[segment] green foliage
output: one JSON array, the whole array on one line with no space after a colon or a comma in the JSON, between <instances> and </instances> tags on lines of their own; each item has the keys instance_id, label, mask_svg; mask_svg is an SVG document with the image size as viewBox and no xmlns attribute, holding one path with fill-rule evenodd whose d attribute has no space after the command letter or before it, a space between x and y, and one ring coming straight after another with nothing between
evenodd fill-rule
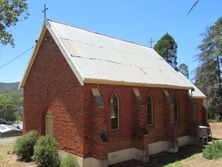
<instances>
[{"instance_id":1,"label":"green foliage","mask_svg":"<svg viewBox=\"0 0 222 167\"><path fill-rule=\"evenodd\" d=\"M14 46L14 41L12 35L8 29L10 27L15 26L18 21L22 20L22 18L27 18L28 14L27 10L28 8L28 4L27 6L26 0L0 0L0 39L0 44L4 45L11 44L11 46Z\"/></svg>"},{"instance_id":2,"label":"green foliage","mask_svg":"<svg viewBox=\"0 0 222 167\"><path fill-rule=\"evenodd\" d=\"M168 34L167 32L160 40L158 40L154 47L154 50L159 53L159 55L163 57L175 70L177 66L177 44L173 38L173 37Z\"/></svg>"},{"instance_id":3,"label":"green foliage","mask_svg":"<svg viewBox=\"0 0 222 167\"><path fill-rule=\"evenodd\" d=\"M21 160L26 161L31 161L32 159L33 154L34 150L34 146L36 143L38 138L38 134L36 130L35 132L34 130L29 132L28 133L21 137L17 139L15 144L14 147L13 152L17 153L16 154Z\"/></svg>"},{"instance_id":4,"label":"green foliage","mask_svg":"<svg viewBox=\"0 0 222 167\"><path fill-rule=\"evenodd\" d=\"M210 119L214 119L218 117L218 116L222 117L222 81L221 76L222 54L222 18L219 18L214 25L213 25L207 29L207 30L203 35L204 37L200 46L199 44L200 53L198 54L198 58L200 62L200 66L197 68L196 73L196 84L207 96L206 107L208 111L208 116Z\"/></svg>"},{"instance_id":5,"label":"green foliage","mask_svg":"<svg viewBox=\"0 0 222 167\"><path fill-rule=\"evenodd\" d=\"M10 122L14 122L16 119L16 114L15 114L17 110L17 104L16 106L15 102L12 97L2 94L0 94L0 119L3 120Z\"/></svg>"},{"instance_id":6,"label":"green foliage","mask_svg":"<svg viewBox=\"0 0 222 167\"><path fill-rule=\"evenodd\" d=\"M52 136L41 136L37 142L34 148L34 154L33 158L36 163L39 167L58 167L60 165L59 156L58 158L58 153L57 144L55 140Z\"/></svg>"},{"instance_id":7,"label":"green foliage","mask_svg":"<svg viewBox=\"0 0 222 167\"><path fill-rule=\"evenodd\" d=\"M18 90L18 84L20 83L0 83L0 120L3 120L1 122L6 122L11 123L9 122L14 122L15 120L20 121L22 120L22 109L23 111L22 104L22 100L23 102L22 96L22 92ZM10 117L10 119L9 119L6 117Z\"/></svg>"},{"instance_id":8,"label":"green foliage","mask_svg":"<svg viewBox=\"0 0 222 167\"><path fill-rule=\"evenodd\" d=\"M179 68L179 70L185 77L189 79L189 72L188 67L185 63L181 63L183 64L180 64L178 68Z\"/></svg>"},{"instance_id":9,"label":"green foliage","mask_svg":"<svg viewBox=\"0 0 222 167\"><path fill-rule=\"evenodd\" d=\"M62 159L60 167L76 167L77 166L77 162L76 158L70 155L68 155L68 156L63 159Z\"/></svg>"},{"instance_id":10,"label":"green foliage","mask_svg":"<svg viewBox=\"0 0 222 167\"><path fill-rule=\"evenodd\" d=\"M222 141L217 141L215 142L214 142L211 144L207 146L206 147L203 151L203 157L207 159L215 159L222 158Z\"/></svg>"}]
</instances>

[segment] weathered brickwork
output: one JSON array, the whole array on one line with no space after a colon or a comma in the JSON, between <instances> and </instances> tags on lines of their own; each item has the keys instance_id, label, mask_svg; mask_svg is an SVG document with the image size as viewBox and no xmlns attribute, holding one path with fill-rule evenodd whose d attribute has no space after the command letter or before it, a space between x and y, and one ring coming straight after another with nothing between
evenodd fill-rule
<instances>
[{"instance_id":1,"label":"weathered brickwork","mask_svg":"<svg viewBox=\"0 0 222 167\"><path fill-rule=\"evenodd\" d=\"M137 87L139 90L143 99L143 104L139 106L136 103L136 98L133 91L134 87L128 86L93 84L87 84L81 86L59 49L48 32L47 32L38 53L33 65L27 81L24 88L24 133L32 129L37 129L40 134L44 134L45 126L45 113L50 110L53 115L53 133L59 144L59 148L74 154L84 157L92 157L100 159L107 159L107 153L133 147L140 148L146 150L147 144L159 141L167 140L171 141L174 135L170 126L170 106L164 94L164 89L158 88L149 88ZM202 99L195 100L195 109L193 109L191 100L189 98L186 90L180 90L166 89L171 95L175 95L179 100L179 121L176 125L176 133L177 137L193 134L190 130L192 125L206 123L205 113L202 107ZM111 99L114 94L118 96L120 106L119 107L120 117L118 130L111 130ZM147 127L146 122L146 97L152 96L154 118L152 126ZM98 88L104 102L104 107L97 108L90 88ZM103 132L107 133L108 138L108 142L103 143L99 135ZM144 134L144 129L147 129L148 134Z\"/></svg>"},{"instance_id":2,"label":"weathered brickwork","mask_svg":"<svg viewBox=\"0 0 222 167\"><path fill-rule=\"evenodd\" d=\"M84 97L84 92L83 87L81 87L78 81L65 60L57 46L53 40L48 33L47 33L43 41L31 70L29 77L24 88L24 119L25 117L24 126L26 132L32 129L37 129L39 133L44 134L45 126L45 114L49 109L53 115L53 127L54 129L53 134L56 138L59 144L60 149L63 149L78 155L83 156L83 123L84 105L83 101Z\"/></svg>"}]
</instances>

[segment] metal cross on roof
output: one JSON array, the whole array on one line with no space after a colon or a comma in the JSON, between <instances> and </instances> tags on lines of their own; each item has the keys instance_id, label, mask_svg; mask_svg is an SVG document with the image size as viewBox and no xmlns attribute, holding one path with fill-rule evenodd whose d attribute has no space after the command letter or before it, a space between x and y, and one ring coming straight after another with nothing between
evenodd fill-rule
<instances>
[{"instance_id":1,"label":"metal cross on roof","mask_svg":"<svg viewBox=\"0 0 222 167\"><path fill-rule=\"evenodd\" d=\"M46 4L44 4L44 10L43 8L42 13L44 13L44 19L46 19L46 13L48 9L46 6Z\"/></svg>"},{"instance_id":2,"label":"metal cross on roof","mask_svg":"<svg viewBox=\"0 0 222 167\"><path fill-rule=\"evenodd\" d=\"M156 41L154 40L151 38L150 37L150 41L147 43L149 43L151 48L153 47L153 43Z\"/></svg>"}]
</instances>

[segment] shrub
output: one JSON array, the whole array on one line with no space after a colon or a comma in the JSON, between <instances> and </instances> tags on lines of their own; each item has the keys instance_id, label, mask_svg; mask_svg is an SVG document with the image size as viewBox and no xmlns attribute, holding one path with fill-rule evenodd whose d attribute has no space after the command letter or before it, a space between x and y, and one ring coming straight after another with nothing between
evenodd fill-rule
<instances>
[{"instance_id":1,"label":"shrub","mask_svg":"<svg viewBox=\"0 0 222 167\"><path fill-rule=\"evenodd\" d=\"M203 151L203 157L207 159L214 159L221 158L222 156L222 141L218 141L214 142L211 144L205 147L205 149Z\"/></svg>"},{"instance_id":2,"label":"shrub","mask_svg":"<svg viewBox=\"0 0 222 167\"><path fill-rule=\"evenodd\" d=\"M57 144L55 140L52 136L41 136L38 140L34 148L34 153L33 158L36 163L39 167L58 167L60 165L59 156L58 158L58 153Z\"/></svg>"},{"instance_id":3,"label":"shrub","mask_svg":"<svg viewBox=\"0 0 222 167\"><path fill-rule=\"evenodd\" d=\"M77 166L77 162L76 158L70 155L68 155L68 156L63 159L62 159L61 163L61 167L76 167Z\"/></svg>"},{"instance_id":4,"label":"shrub","mask_svg":"<svg viewBox=\"0 0 222 167\"><path fill-rule=\"evenodd\" d=\"M32 159L34 149L34 145L35 145L38 138L38 134L36 130L35 132L34 130L29 132L28 133L21 137L17 139L13 149L13 152L16 153L16 154L21 160L26 161L31 161Z\"/></svg>"}]
</instances>

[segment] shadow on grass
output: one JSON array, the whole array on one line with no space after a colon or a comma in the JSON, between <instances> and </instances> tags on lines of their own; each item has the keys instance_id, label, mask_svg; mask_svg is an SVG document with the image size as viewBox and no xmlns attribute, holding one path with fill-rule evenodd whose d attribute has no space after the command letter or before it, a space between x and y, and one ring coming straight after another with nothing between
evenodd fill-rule
<instances>
[{"instance_id":1,"label":"shadow on grass","mask_svg":"<svg viewBox=\"0 0 222 167\"><path fill-rule=\"evenodd\" d=\"M209 141L218 140L222 140L220 138L210 137L209 135L208 140Z\"/></svg>"},{"instance_id":2,"label":"shadow on grass","mask_svg":"<svg viewBox=\"0 0 222 167\"><path fill-rule=\"evenodd\" d=\"M189 145L191 146L187 146L181 147L179 148L179 152L177 153L173 153L165 152L150 156L150 160L148 163L144 163L134 160L132 160L125 162L113 165L110 165L110 167L159 167L185 159L192 156L193 155L197 153L198 153L202 152L201 148L196 146L193 146Z\"/></svg>"}]
</instances>

